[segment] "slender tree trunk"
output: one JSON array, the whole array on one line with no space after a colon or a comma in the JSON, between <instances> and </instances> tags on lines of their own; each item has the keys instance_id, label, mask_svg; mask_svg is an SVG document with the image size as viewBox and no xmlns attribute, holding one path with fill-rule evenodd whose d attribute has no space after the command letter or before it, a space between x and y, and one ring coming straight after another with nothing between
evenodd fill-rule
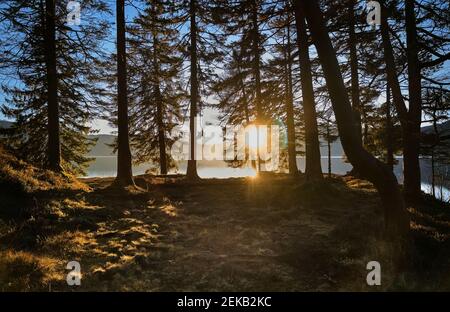
<instances>
[{"instance_id":1,"label":"slender tree trunk","mask_svg":"<svg viewBox=\"0 0 450 312\"><path fill-rule=\"evenodd\" d=\"M260 55L260 38L258 20L258 6L259 0L254 0L253 3L251 19L252 17L252 27L253 41L252 45L253 59L253 73L255 81L255 103L257 118L258 122L263 120L263 113L261 103L261 83L260 60L261 56Z\"/></svg>"},{"instance_id":2,"label":"slender tree trunk","mask_svg":"<svg viewBox=\"0 0 450 312\"><path fill-rule=\"evenodd\" d=\"M246 124L247 126L250 122L250 117L248 105L247 96L245 88L244 82L241 71L240 65L242 61L241 57L239 56L238 60L239 60L238 68L237 69L239 78L239 82L242 94L242 96L244 103L244 109Z\"/></svg>"},{"instance_id":3,"label":"slender tree trunk","mask_svg":"<svg viewBox=\"0 0 450 312\"><path fill-rule=\"evenodd\" d=\"M188 179L199 179L197 171L196 152L196 135L197 129L196 125L197 109L199 97L198 72L197 38L198 33L196 17L197 5L196 0L190 0L190 59L190 75L191 73L190 96L190 156L188 162L186 175Z\"/></svg>"},{"instance_id":4,"label":"slender tree trunk","mask_svg":"<svg viewBox=\"0 0 450 312\"><path fill-rule=\"evenodd\" d=\"M243 79L241 75L240 67L238 65L238 72L240 79L240 84L242 95L242 96L244 103L244 110L245 116L246 126L250 124L250 116L247 98L247 96ZM254 161L254 160L249 161L249 152L248 148L245 148L245 161L249 163L252 168L255 168ZM241 61L240 59L239 62Z\"/></svg>"},{"instance_id":5,"label":"slender tree trunk","mask_svg":"<svg viewBox=\"0 0 450 312\"><path fill-rule=\"evenodd\" d=\"M355 0L350 0L348 9L349 11L349 40L350 60L351 82L351 91L352 107L354 115L355 123L355 130L359 136L362 143L362 141L361 105L360 99L359 88L358 60L357 55L357 43L355 31L355 26L356 22L355 17Z\"/></svg>"},{"instance_id":6,"label":"slender tree trunk","mask_svg":"<svg viewBox=\"0 0 450 312\"><path fill-rule=\"evenodd\" d=\"M249 124L250 122L250 118L249 113L248 104L246 96L245 87L241 78L241 87L243 96L244 106L244 111L246 124Z\"/></svg>"},{"instance_id":7,"label":"slender tree trunk","mask_svg":"<svg viewBox=\"0 0 450 312\"><path fill-rule=\"evenodd\" d=\"M286 61L287 65L285 69L286 71L286 114L287 124L288 146L288 157L289 173L293 175L298 175L298 169L296 159L296 138L295 133L294 110L293 96L292 79L292 50L290 36L291 19L291 15L288 13L287 28L287 34L286 57Z\"/></svg>"},{"instance_id":8,"label":"slender tree trunk","mask_svg":"<svg viewBox=\"0 0 450 312\"><path fill-rule=\"evenodd\" d=\"M331 177L332 171L331 153L331 139L330 126L330 122L328 119L326 128L327 132L327 143L328 161L328 177Z\"/></svg>"},{"instance_id":9,"label":"slender tree trunk","mask_svg":"<svg viewBox=\"0 0 450 312\"><path fill-rule=\"evenodd\" d=\"M155 86L155 96L157 103L157 114L158 134L159 156L160 168L160 172L163 176L167 174L167 163L166 146L166 142L165 129L163 119L163 106L161 93L160 89L159 84Z\"/></svg>"},{"instance_id":10,"label":"slender tree trunk","mask_svg":"<svg viewBox=\"0 0 450 312\"><path fill-rule=\"evenodd\" d=\"M394 155L393 141L392 134L393 136L392 130L393 132L391 113L391 106L390 91L389 84L386 84L386 151L387 155L386 158L387 164L391 171L395 170L394 169Z\"/></svg>"},{"instance_id":11,"label":"slender tree trunk","mask_svg":"<svg viewBox=\"0 0 450 312\"><path fill-rule=\"evenodd\" d=\"M361 143L364 147L364 142L367 142L368 129L367 126L367 117L361 106L359 87L358 59L357 48L357 40L355 30L356 19L355 18L355 10L356 0L348 0L348 20L349 38L348 42L350 58L349 58L351 78L351 100L355 123L355 131L358 136ZM362 176L354 167L350 173L354 176ZM362 125L362 115L364 120L364 129Z\"/></svg>"},{"instance_id":12,"label":"slender tree trunk","mask_svg":"<svg viewBox=\"0 0 450 312\"><path fill-rule=\"evenodd\" d=\"M392 46L389 35L389 26L387 21L388 11L382 6L381 23L381 32L384 51L384 55L386 66L386 71L391 92L392 92L393 102L396 108L400 121L402 129L403 160L404 168L404 193L405 199L409 202L413 202L418 201L421 195L420 188L420 179L419 152L418 148L420 143L420 136L417 136L417 127L420 134L420 123L417 125L416 116L417 107L414 109L415 102L410 100L410 112L406 107L401 90L396 71Z\"/></svg>"},{"instance_id":13,"label":"slender tree trunk","mask_svg":"<svg viewBox=\"0 0 450 312\"><path fill-rule=\"evenodd\" d=\"M261 100L261 83L260 60L260 38L258 20L258 12L259 0L253 0L251 19L252 27L252 35L253 40L252 44L253 62L253 73L255 81L255 105L256 109L257 141L256 147L257 151L257 171L260 172L261 170L261 163L259 147L260 136L259 126L265 122L262 109Z\"/></svg>"},{"instance_id":14,"label":"slender tree trunk","mask_svg":"<svg viewBox=\"0 0 450 312\"><path fill-rule=\"evenodd\" d=\"M115 182L117 185L122 186L134 185L132 173L132 161L129 142L128 108L127 93L127 76L126 53L125 7L124 0L117 0L116 4L117 34L117 68L118 90L118 146L117 169L117 176Z\"/></svg>"},{"instance_id":15,"label":"slender tree trunk","mask_svg":"<svg viewBox=\"0 0 450 312\"><path fill-rule=\"evenodd\" d=\"M302 10L296 10L300 14L296 14L297 38L299 49L300 70L304 113L306 153L305 169L306 181L310 182L315 181L319 181L323 178L322 173L321 164L320 145L318 135L318 129L314 95L311 70L311 66L309 56L309 47L305 19Z\"/></svg>"},{"instance_id":16,"label":"slender tree trunk","mask_svg":"<svg viewBox=\"0 0 450 312\"><path fill-rule=\"evenodd\" d=\"M363 148L358 136L354 130L354 120L353 113L340 70L335 51L332 45L327 31L322 13L316 0L297 0L296 15L302 16L300 10L304 11L312 37L318 53L326 81L331 101L335 115L342 144L347 157L353 166L373 183L377 189L381 198L384 207L385 217L385 226L386 232L392 238L398 239L405 237L409 230L409 221L397 181L394 175L385 164L375 158Z\"/></svg>"},{"instance_id":17,"label":"slender tree trunk","mask_svg":"<svg viewBox=\"0 0 450 312\"><path fill-rule=\"evenodd\" d=\"M431 153L431 158L432 176L432 194L436 199L435 188L435 165L434 152L434 148L432 148Z\"/></svg>"},{"instance_id":18,"label":"slender tree trunk","mask_svg":"<svg viewBox=\"0 0 450 312\"><path fill-rule=\"evenodd\" d=\"M436 194L435 189L436 185L435 180L435 148L438 144L439 140L439 133L438 129L437 120L438 120L436 115L437 113L437 108L436 105L433 109L433 113L432 115L433 121L433 125L434 133L438 141L431 146L431 156L432 176L432 194L436 199ZM442 189L441 191L441 198L442 196Z\"/></svg>"},{"instance_id":19,"label":"slender tree trunk","mask_svg":"<svg viewBox=\"0 0 450 312\"><path fill-rule=\"evenodd\" d=\"M156 29L152 32L153 42L153 64L155 76L154 78L154 88L157 112L158 138L159 154L160 170L160 174L165 175L167 174L167 166L166 143L165 128L163 120L163 100L160 88L160 82L159 78L160 74L160 66L158 60L157 54L157 50L159 45L158 35ZM153 6L153 18L155 19L158 17L155 9Z\"/></svg>"},{"instance_id":20,"label":"slender tree trunk","mask_svg":"<svg viewBox=\"0 0 450 312\"><path fill-rule=\"evenodd\" d=\"M420 149L422 102L421 94L422 90L421 85L421 75L418 57L419 48L417 40L416 18L414 10L414 0L405 0L406 35L407 47L406 51L408 62L408 78L409 102L408 139L405 143L405 149L408 151L405 156L405 178L405 195L414 202L418 201L421 196L421 182L419 157Z\"/></svg>"},{"instance_id":21,"label":"slender tree trunk","mask_svg":"<svg viewBox=\"0 0 450 312\"><path fill-rule=\"evenodd\" d=\"M247 126L250 122L250 118L249 114L248 103L246 99L244 99L244 109L246 124ZM244 98L246 97L246 93L244 89L244 86L243 89L243 94Z\"/></svg>"},{"instance_id":22,"label":"slender tree trunk","mask_svg":"<svg viewBox=\"0 0 450 312\"><path fill-rule=\"evenodd\" d=\"M48 168L54 171L58 172L62 171L61 162L60 128L59 121L59 109L57 89L57 85L56 50L55 1L56 0L45 0L46 8L45 43L46 59L47 81L47 92L48 108L47 106L48 122L47 126L48 134L48 147L47 154Z\"/></svg>"}]
</instances>

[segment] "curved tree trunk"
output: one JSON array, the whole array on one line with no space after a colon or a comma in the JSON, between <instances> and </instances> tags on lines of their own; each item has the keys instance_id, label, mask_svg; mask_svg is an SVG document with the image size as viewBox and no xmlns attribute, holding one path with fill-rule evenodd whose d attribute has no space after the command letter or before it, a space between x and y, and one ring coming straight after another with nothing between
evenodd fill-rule
<instances>
[{"instance_id":1,"label":"curved tree trunk","mask_svg":"<svg viewBox=\"0 0 450 312\"><path fill-rule=\"evenodd\" d=\"M387 234L396 238L403 237L409 231L409 221L397 181L394 175L385 164L379 161L363 148L358 136L355 132L353 112L339 67L335 51L331 43L320 8L316 0L297 0L295 13L300 16L302 15L300 11L303 10L309 26L314 43L316 47L325 77L329 93L336 119L340 137L345 152L352 165L368 179L374 184L378 191L384 207L385 215L385 227Z\"/></svg>"},{"instance_id":2,"label":"curved tree trunk","mask_svg":"<svg viewBox=\"0 0 450 312\"><path fill-rule=\"evenodd\" d=\"M125 14L124 0L119 0L116 2L117 26L117 68L118 90L118 146L117 169L117 176L115 180L115 184L122 186L134 185L132 174L132 162L129 141L128 109L127 92L127 78L126 55Z\"/></svg>"},{"instance_id":3,"label":"curved tree trunk","mask_svg":"<svg viewBox=\"0 0 450 312\"><path fill-rule=\"evenodd\" d=\"M321 164L320 145L318 135L318 129L312 78L309 54L309 47L305 19L302 10L297 10L296 18L297 40L299 48L300 71L304 113L306 153L305 175L308 182L319 181L323 179Z\"/></svg>"}]
</instances>

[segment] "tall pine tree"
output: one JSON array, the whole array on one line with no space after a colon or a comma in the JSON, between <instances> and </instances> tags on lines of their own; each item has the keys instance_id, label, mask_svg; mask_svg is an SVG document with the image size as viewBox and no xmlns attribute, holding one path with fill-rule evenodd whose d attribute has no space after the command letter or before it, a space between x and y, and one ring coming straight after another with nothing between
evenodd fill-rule
<instances>
[{"instance_id":1,"label":"tall pine tree","mask_svg":"<svg viewBox=\"0 0 450 312\"><path fill-rule=\"evenodd\" d=\"M182 91L180 80L182 63L180 52L178 47L179 39L179 33L176 28L177 16L173 14L173 7L165 1L155 0L148 0L143 9L134 20L134 26L130 28L130 48L128 56L129 70L129 94L131 109L130 127L131 141L135 163L146 163L159 164L159 172L166 175L168 170L176 165L169 152L175 138L171 136L172 129L180 122L180 104L186 95Z\"/></svg>"},{"instance_id":2,"label":"tall pine tree","mask_svg":"<svg viewBox=\"0 0 450 312\"><path fill-rule=\"evenodd\" d=\"M90 147L94 142L86 137L90 131L88 122L98 116L99 108L103 103L103 93L99 80L103 75L103 60L105 56L100 42L107 37L108 25L103 16L108 10L103 0L85 1L82 12L81 25L68 25L67 20L67 1L20 1L9 1L2 7L3 19L1 25L2 67L0 71L9 77L2 85L6 104L2 106L2 111L7 117L15 120L13 131L7 141L18 156L40 167L46 167L59 171L60 167L70 173L83 174L90 160L86 155Z\"/></svg>"}]
</instances>

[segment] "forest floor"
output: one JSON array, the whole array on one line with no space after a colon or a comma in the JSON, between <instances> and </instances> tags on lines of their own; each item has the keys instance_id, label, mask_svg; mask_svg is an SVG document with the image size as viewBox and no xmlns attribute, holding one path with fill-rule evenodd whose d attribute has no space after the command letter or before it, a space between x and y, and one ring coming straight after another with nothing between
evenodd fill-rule
<instances>
[{"instance_id":1,"label":"forest floor","mask_svg":"<svg viewBox=\"0 0 450 312\"><path fill-rule=\"evenodd\" d=\"M421 208L409 209L411 216L412 260L398 270L393 266L392 246L382 239L382 211L377 193L369 182L350 177L336 177L327 179L321 185L305 185L301 176L295 180L283 174L265 177L232 179L210 179L191 183L180 177L166 178L147 176L136 176L137 189L121 192L108 187L113 179L105 178L84 179L77 187L41 190L19 199L14 191L0 193L3 208L0 212L0 291L256 291L327 291L420 290L450 290L450 206L428 198ZM382 286L368 286L366 282L366 264L372 260L380 261L382 271ZM80 262L82 277L81 286L68 286L66 282L67 263L73 260Z\"/></svg>"}]
</instances>

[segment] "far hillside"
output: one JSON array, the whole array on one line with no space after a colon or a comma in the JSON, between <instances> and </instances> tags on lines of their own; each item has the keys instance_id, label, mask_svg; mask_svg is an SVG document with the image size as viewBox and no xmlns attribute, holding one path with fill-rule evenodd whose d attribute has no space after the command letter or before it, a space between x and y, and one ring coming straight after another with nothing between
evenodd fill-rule
<instances>
[{"instance_id":1,"label":"far hillside","mask_svg":"<svg viewBox=\"0 0 450 312\"><path fill-rule=\"evenodd\" d=\"M91 150L88 154L88 156L115 156L116 154L113 150L112 146L116 137L115 135L107 134L99 134L95 135L89 135L89 138L93 138L97 139L97 143ZM339 157L344 155L344 152L341 143L339 139L331 144L331 155L334 157ZM447 121L441 124L440 123L438 130L445 133L450 132L450 121ZM326 156L328 152L327 149L327 145L325 141L321 140L321 146L320 148L322 156ZM0 120L0 128L7 128L11 127L13 123L9 121ZM432 126L425 126L421 128L423 133L429 133L434 131Z\"/></svg>"},{"instance_id":2,"label":"far hillside","mask_svg":"<svg viewBox=\"0 0 450 312\"><path fill-rule=\"evenodd\" d=\"M97 141L96 145L92 148L88 154L90 156L115 156L116 154L113 150L112 144L113 144L116 137L115 135L103 134L100 134L96 135L90 135L89 138L93 138L98 140Z\"/></svg>"}]
</instances>

